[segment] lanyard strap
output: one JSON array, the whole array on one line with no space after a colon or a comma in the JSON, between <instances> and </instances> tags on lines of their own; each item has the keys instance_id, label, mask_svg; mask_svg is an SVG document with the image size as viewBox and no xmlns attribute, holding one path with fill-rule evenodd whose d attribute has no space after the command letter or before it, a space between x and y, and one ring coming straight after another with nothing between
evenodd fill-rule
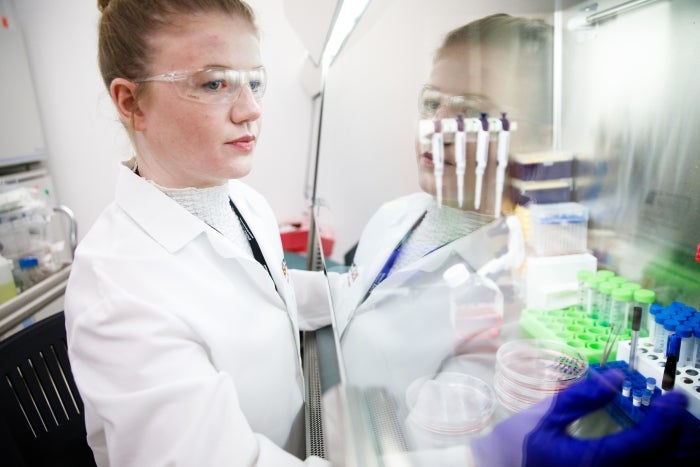
<instances>
[{"instance_id":1,"label":"lanyard strap","mask_svg":"<svg viewBox=\"0 0 700 467\"><path fill-rule=\"evenodd\" d=\"M422 214L405 234L394 249L362 300L363 303L378 285L388 276L396 261L403 247L406 243L411 235L424 218L427 213L427 211Z\"/></svg>"},{"instance_id":2,"label":"lanyard strap","mask_svg":"<svg viewBox=\"0 0 700 467\"><path fill-rule=\"evenodd\" d=\"M272 276L263 254L257 241L253 233L245 220L231 199L229 197L229 203L232 209L238 218L243 231L250 245L254 257L265 269L272 279Z\"/></svg>"}]
</instances>

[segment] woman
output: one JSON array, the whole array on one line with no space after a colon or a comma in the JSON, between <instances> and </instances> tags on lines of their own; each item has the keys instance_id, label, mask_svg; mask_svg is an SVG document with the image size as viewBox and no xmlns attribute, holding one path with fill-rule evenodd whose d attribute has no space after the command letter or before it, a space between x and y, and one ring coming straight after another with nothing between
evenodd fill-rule
<instances>
[{"instance_id":1,"label":"woman","mask_svg":"<svg viewBox=\"0 0 700 467\"><path fill-rule=\"evenodd\" d=\"M100 216L77 249L65 299L69 353L75 378L85 404L88 441L99 466L218 465L274 466L327 464L319 458L297 459L303 455L303 382L299 353L298 330L329 323L326 310L314 303L326 304L323 287L313 288L317 275L297 270L294 283L303 285L304 296L295 296L291 274L285 266L275 217L263 197L236 179L249 173L261 124L262 103L266 82L253 11L241 0L100 0L99 61L103 79L134 146L135 156L120 167L115 199ZM297 317L297 309L306 311L305 317Z\"/></svg>"}]
</instances>

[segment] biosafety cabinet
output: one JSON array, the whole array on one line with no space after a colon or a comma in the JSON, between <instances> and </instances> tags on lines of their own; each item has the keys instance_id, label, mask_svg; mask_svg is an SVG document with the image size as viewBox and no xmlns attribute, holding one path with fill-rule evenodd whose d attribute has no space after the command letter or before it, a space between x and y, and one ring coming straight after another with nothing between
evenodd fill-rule
<instances>
[{"instance_id":1,"label":"biosafety cabinet","mask_svg":"<svg viewBox=\"0 0 700 467\"><path fill-rule=\"evenodd\" d=\"M699 86L700 3L692 0L508 1L443 1L439 2L372 0L325 75L318 153L317 197L323 201L319 221L334 225L336 260L346 268L328 268L340 384L320 394L325 431L312 439L311 447L340 465L459 465L461 447L593 372L622 367L630 381L612 404L568 428L577 437L597 436L639 423L662 391L672 386L690 396L689 416L700 417L699 341L700 273L700 223ZM454 53L437 52L448 32L496 12L540 21L523 29L516 51L504 59L491 50L472 47L503 20L494 20L476 35L449 40L473 42ZM381 280L390 259L411 241L404 238L421 214L436 219L430 234L419 232L430 247ZM454 208L485 213L493 219L467 234L444 234L461 223L449 214ZM498 155L506 129L510 132L506 159ZM669 335L677 336L681 351L668 351ZM517 441L501 440L501 450L512 450ZM380 238L361 237L368 224ZM480 133L488 143L479 162ZM347 272L334 284L333 272ZM499 202L505 215L493 216ZM467 149L460 156L456 147L460 142ZM432 194L432 205L419 194ZM459 157L466 159L460 176Z\"/></svg>"}]
</instances>

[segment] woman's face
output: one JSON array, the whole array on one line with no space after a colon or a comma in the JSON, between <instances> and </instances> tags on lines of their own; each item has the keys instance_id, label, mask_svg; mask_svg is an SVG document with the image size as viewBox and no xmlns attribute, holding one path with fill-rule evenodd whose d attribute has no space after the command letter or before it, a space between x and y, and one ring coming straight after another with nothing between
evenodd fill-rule
<instances>
[{"instance_id":1,"label":"woman's face","mask_svg":"<svg viewBox=\"0 0 700 467\"><path fill-rule=\"evenodd\" d=\"M164 81L147 82L148 88L139 102L142 122L135 135L140 173L162 186L174 188L187 187L203 187L219 185L229 179L243 177L251 171L253 154L261 126L261 106L248 89L244 89L231 101L212 104L193 101L181 96L173 83ZM223 67L238 70L251 70L262 65L257 33L253 26L243 19L220 14L203 14L174 21L172 26L153 35L150 41L152 60L148 68L151 76L178 70L195 70L207 67Z\"/></svg>"},{"instance_id":2,"label":"woman's face","mask_svg":"<svg viewBox=\"0 0 700 467\"><path fill-rule=\"evenodd\" d=\"M433 63L427 84L431 89L448 96L465 96L467 117L477 117L480 112L486 112L490 118L501 118L501 112L506 112L509 121L517 121L524 116L523 110L531 108L532 93L528 92L528 84L524 82L524 76L517 72L512 56L485 48L458 46L443 51ZM494 215L497 157L497 133L491 132L488 160L483 179L480 213ZM458 185L455 172L455 153L452 136L445 135L444 155L445 159L443 182L443 204L458 207ZM419 134L415 144L419 175L419 184L422 190L430 194L436 195L432 148L430 144L421 143ZM476 157L475 133L470 131L467 135L467 163L463 183L463 210L474 210ZM513 131L511 135L511 151L528 150L523 144L525 140L521 131ZM440 118L455 118L455 111L444 106L436 109ZM421 119L434 119L436 115L422 114ZM523 128L520 121L517 128Z\"/></svg>"}]
</instances>

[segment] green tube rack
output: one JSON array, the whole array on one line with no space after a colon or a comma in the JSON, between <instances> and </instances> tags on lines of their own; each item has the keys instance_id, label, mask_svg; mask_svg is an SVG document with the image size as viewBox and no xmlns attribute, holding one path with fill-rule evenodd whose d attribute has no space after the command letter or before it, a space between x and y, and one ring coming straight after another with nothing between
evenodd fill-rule
<instances>
[{"instance_id":1,"label":"green tube rack","mask_svg":"<svg viewBox=\"0 0 700 467\"><path fill-rule=\"evenodd\" d=\"M519 323L523 334L527 337L559 341L576 349L591 363L600 363L607 342L610 337L611 327L606 323L599 322L596 316L589 315L579 305L566 308L554 310L546 310L527 308L521 312ZM619 334L608 357L608 361L616 360L617 342L631 339L631 329L622 329ZM647 337L647 330L642 330L639 337Z\"/></svg>"}]
</instances>

